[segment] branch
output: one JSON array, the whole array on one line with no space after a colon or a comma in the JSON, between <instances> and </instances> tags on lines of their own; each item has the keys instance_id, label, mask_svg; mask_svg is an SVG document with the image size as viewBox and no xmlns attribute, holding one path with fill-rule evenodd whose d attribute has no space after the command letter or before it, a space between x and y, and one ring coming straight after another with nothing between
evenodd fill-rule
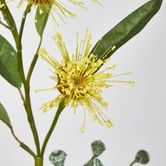
<instances>
[{"instance_id":1,"label":"branch","mask_svg":"<svg viewBox=\"0 0 166 166\"><path fill-rule=\"evenodd\" d=\"M10 30L10 27L4 23L0 20L0 24L6 28Z\"/></svg>"},{"instance_id":2,"label":"branch","mask_svg":"<svg viewBox=\"0 0 166 166\"><path fill-rule=\"evenodd\" d=\"M40 38L40 41L36 52L30 66L27 77L26 81L29 83L33 72L35 66L39 56L38 53L41 46L42 40L42 35Z\"/></svg>"},{"instance_id":3,"label":"branch","mask_svg":"<svg viewBox=\"0 0 166 166\"><path fill-rule=\"evenodd\" d=\"M25 151L26 151L35 158L37 156L35 154L26 144L19 140L19 139L15 134L13 129L10 125L9 129L10 128L12 134L15 139Z\"/></svg>"},{"instance_id":4,"label":"branch","mask_svg":"<svg viewBox=\"0 0 166 166\"><path fill-rule=\"evenodd\" d=\"M41 151L41 155L43 155L45 151L47 144L52 134L57 123L60 116L60 115L65 107L64 98L59 104L57 111L51 125L49 130L47 134L43 143L43 145Z\"/></svg>"}]
</instances>

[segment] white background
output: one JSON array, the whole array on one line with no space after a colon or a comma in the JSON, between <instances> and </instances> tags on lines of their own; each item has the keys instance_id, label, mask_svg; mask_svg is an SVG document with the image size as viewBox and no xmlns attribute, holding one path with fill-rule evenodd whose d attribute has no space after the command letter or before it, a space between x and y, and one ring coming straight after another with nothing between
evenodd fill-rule
<instances>
[{"instance_id":1,"label":"white background","mask_svg":"<svg viewBox=\"0 0 166 166\"><path fill-rule=\"evenodd\" d=\"M51 152L56 149L63 149L68 155L66 161L66 166L81 166L90 159L92 155L90 145L93 140L102 140L106 145L106 150L100 158L105 166L128 166L133 159L137 150L144 149L149 152L151 159L149 166L165 166L166 160L166 107L165 103L166 93L166 80L165 76L166 66L165 50L166 36L166 17L166 3L164 0L161 10L151 21L140 34L135 37L113 55L108 64L117 64L116 72L133 71L132 75L122 77L127 80L135 80L136 84L133 88L128 85L118 84L108 90L103 92L103 97L109 104L108 109L109 111L108 116L113 122L115 126L109 129L105 127L100 126L89 117L86 122L86 130L84 134L80 133L79 129L82 123L83 117L83 109L78 107L76 115L70 107L64 111L61 116L57 126L50 140L46 150L44 165L51 166L48 157ZM88 12L73 6L70 9L77 14L77 18L73 20L68 18L67 24L61 23L60 29L63 34L67 46L71 53L74 52L76 39L76 32L85 33L87 27L91 30L94 44L105 33L131 12L147 1L145 0L102 0L102 6L100 6L88 1ZM56 109L53 109L46 113L39 111L41 104L46 101L54 98L55 92L50 92L34 93L35 89L52 87L55 83L49 78L50 73L48 64L39 59L32 78L31 88L32 92L32 101L35 118L41 141L42 142L45 135L55 114ZM23 140L34 149L33 139L19 95L16 89L9 84L1 77L0 80L0 100L6 108L18 137ZM19 146L12 136L9 130L4 124L0 123L0 166L28 166L33 165L33 159L23 150ZM27 71L30 62L36 49L39 38L34 26L34 19L35 9L33 9L26 23L23 41L24 60L25 70ZM46 29L42 46L46 48L51 55L60 60L60 55L52 39L52 35L56 33L52 19L50 18ZM15 8L18 2L10 2L9 6L19 26L21 17L25 4L19 9ZM0 33L14 44L11 34L0 26Z\"/></svg>"}]
</instances>

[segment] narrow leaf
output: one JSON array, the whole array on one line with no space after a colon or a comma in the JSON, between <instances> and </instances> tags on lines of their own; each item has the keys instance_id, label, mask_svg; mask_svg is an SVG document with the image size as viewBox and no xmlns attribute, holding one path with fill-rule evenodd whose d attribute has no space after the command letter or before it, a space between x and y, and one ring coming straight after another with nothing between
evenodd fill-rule
<instances>
[{"instance_id":1,"label":"narrow leaf","mask_svg":"<svg viewBox=\"0 0 166 166\"><path fill-rule=\"evenodd\" d=\"M142 6L133 12L124 19L112 29L107 33L103 36L101 40L99 40L92 50L91 52L99 58L101 58L101 57L105 59L110 57L113 53L128 41L142 30L145 26L158 11L159 10L162 3L162 0L150 0L150 1L146 3Z\"/></svg>"},{"instance_id":2,"label":"narrow leaf","mask_svg":"<svg viewBox=\"0 0 166 166\"><path fill-rule=\"evenodd\" d=\"M2 12L3 17L7 24L8 25L7 28L9 28L14 38L16 44L17 42L19 37L18 32L15 21L11 13L5 0L0 0L1 7L0 12Z\"/></svg>"},{"instance_id":3,"label":"narrow leaf","mask_svg":"<svg viewBox=\"0 0 166 166\"><path fill-rule=\"evenodd\" d=\"M11 127L11 123L8 115L3 105L0 103L0 120L4 122L8 127Z\"/></svg>"},{"instance_id":4,"label":"narrow leaf","mask_svg":"<svg viewBox=\"0 0 166 166\"><path fill-rule=\"evenodd\" d=\"M6 79L9 83L16 87L20 88L21 86L21 80L18 73L17 66L17 54L15 50L12 46L5 38L0 35L0 75Z\"/></svg>"},{"instance_id":5,"label":"narrow leaf","mask_svg":"<svg viewBox=\"0 0 166 166\"><path fill-rule=\"evenodd\" d=\"M52 7L48 8L41 6L39 6L37 9L35 19L35 23L36 29L39 35L42 36L42 35L44 31L44 29L46 25L49 15L51 8Z\"/></svg>"}]
</instances>

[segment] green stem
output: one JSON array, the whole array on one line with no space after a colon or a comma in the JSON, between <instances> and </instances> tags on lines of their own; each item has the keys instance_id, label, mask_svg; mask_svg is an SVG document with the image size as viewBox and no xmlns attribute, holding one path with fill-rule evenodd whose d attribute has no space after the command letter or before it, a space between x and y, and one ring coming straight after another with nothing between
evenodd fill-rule
<instances>
[{"instance_id":1,"label":"green stem","mask_svg":"<svg viewBox=\"0 0 166 166\"><path fill-rule=\"evenodd\" d=\"M32 156L35 158L36 156L34 152L24 143L21 141L20 140L15 134L13 129L12 126L9 125L9 127L14 138L20 145L20 146Z\"/></svg>"},{"instance_id":2,"label":"green stem","mask_svg":"<svg viewBox=\"0 0 166 166\"><path fill-rule=\"evenodd\" d=\"M33 133L33 135L36 147L37 153L39 156L40 152L40 145L39 138L35 123L32 111L30 96L30 88L29 84L25 83L24 85L25 95L25 101L24 105L27 112L28 117L28 121L30 125L32 133Z\"/></svg>"},{"instance_id":3,"label":"green stem","mask_svg":"<svg viewBox=\"0 0 166 166\"><path fill-rule=\"evenodd\" d=\"M88 161L90 162L94 160L97 156L93 155L95 156L91 156L93 157Z\"/></svg>"},{"instance_id":4,"label":"green stem","mask_svg":"<svg viewBox=\"0 0 166 166\"><path fill-rule=\"evenodd\" d=\"M40 153L40 148L38 136L34 121L34 120L31 108L29 92L29 85L26 84L25 79L23 64L22 55L22 38L25 22L27 15L30 12L31 6L32 5L28 4L26 9L23 15L22 19L19 34L18 32L15 21L5 1L6 0L0 0L1 4L4 4L4 7L1 8L1 10L5 20L9 27L8 27L11 31L16 44L17 52L18 70L21 78L24 84L25 92L25 100L24 98L22 94L22 92L21 94L22 100L23 98L25 108L27 112L28 118L29 123L33 134L37 150L37 153ZM13 130L13 128L10 128L12 133L12 134L17 141L18 143L19 141L20 146L35 158L36 156L34 152L26 145L17 138ZM21 91L19 88L19 92L21 92Z\"/></svg>"},{"instance_id":5,"label":"green stem","mask_svg":"<svg viewBox=\"0 0 166 166\"><path fill-rule=\"evenodd\" d=\"M18 67L17 66L18 70L18 71L20 75L20 77L23 83L25 83L25 77L23 65L22 54L22 39L24 27L26 18L28 13L30 12L31 6L32 5L28 4L25 11L24 10L24 14L23 14L20 28L18 41L17 42L17 51L18 65L17 63Z\"/></svg>"},{"instance_id":6,"label":"green stem","mask_svg":"<svg viewBox=\"0 0 166 166\"><path fill-rule=\"evenodd\" d=\"M6 28L10 30L10 27L4 23L0 20L0 24Z\"/></svg>"},{"instance_id":7,"label":"green stem","mask_svg":"<svg viewBox=\"0 0 166 166\"><path fill-rule=\"evenodd\" d=\"M28 111L27 110L28 114L29 119L28 120L31 127L33 133L36 146L37 150L37 153L39 156L40 152L40 145L39 138L35 123L34 118L32 112L31 104L30 95L30 80L35 66L38 59L38 52L40 48L42 41L42 36L41 36L39 44L36 52L30 66L27 77L25 84L24 84L26 104L25 105Z\"/></svg>"},{"instance_id":8,"label":"green stem","mask_svg":"<svg viewBox=\"0 0 166 166\"><path fill-rule=\"evenodd\" d=\"M91 156L93 157L84 165L87 165L95 160L97 156L95 155Z\"/></svg>"},{"instance_id":9,"label":"green stem","mask_svg":"<svg viewBox=\"0 0 166 166\"><path fill-rule=\"evenodd\" d=\"M25 103L25 99L23 94L20 88L18 88L19 93L23 102L24 103Z\"/></svg>"},{"instance_id":10,"label":"green stem","mask_svg":"<svg viewBox=\"0 0 166 166\"><path fill-rule=\"evenodd\" d=\"M43 157L41 157L37 156L35 159L35 166L43 166Z\"/></svg>"},{"instance_id":11,"label":"green stem","mask_svg":"<svg viewBox=\"0 0 166 166\"><path fill-rule=\"evenodd\" d=\"M136 162L136 160L135 160L128 166L133 166Z\"/></svg>"},{"instance_id":12,"label":"green stem","mask_svg":"<svg viewBox=\"0 0 166 166\"><path fill-rule=\"evenodd\" d=\"M19 38L17 43L17 47L18 65L18 70L23 83L24 84L25 96L24 106L27 112L28 119L29 125L30 123L31 131L32 131L35 143L37 152L37 154L40 154L40 147L39 138L35 123L34 118L32 112L30 96L30 89L29 82L26 82L25 77L23 65L22 54L22 40L23 32L27 15L30 11L32 5L30 4L28 4L25 11L24 12L21 23L19 34Z\"/></svg>"},{"instance_id":13,"label":"green stem","mask_svg":"<svg viewBox=\"0 0 166 166\"><path fill-rule=\"evenodd\" d=\"M59 104L57 111L51 125L49 130L47 134L43 143L42 150L41 151L41 155L43 155L45 151L47 144L52 134L57 123L61 113L65 107L65 104L63 99Z\"/></svg>"},{"instance_id":14,"label":"green stem","mask_svg":"<svg viewBox=\"0 0 166 166\"><path fill-rule=\"evenodd\" d=\"M42 35L40 38L40 41L36 52L33 59L29 69L26 81L29 83L33 72L35 66L38 59L39 55L38 53L41 46L42 40Z\"/></svg>"}]
</instances>

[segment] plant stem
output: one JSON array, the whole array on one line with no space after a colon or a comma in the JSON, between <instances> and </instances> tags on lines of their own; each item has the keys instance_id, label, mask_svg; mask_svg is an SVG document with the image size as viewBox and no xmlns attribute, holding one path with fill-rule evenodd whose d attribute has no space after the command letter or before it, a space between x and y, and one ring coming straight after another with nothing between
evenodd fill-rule
<instances>
[{"instance_id":1,"label":"plant stem","mask_svg":"<svg viewBox=\"0 0 166 166\"><path fill-rule=\"evenodd\" d=\"M42 35L40 38L40 41L36 52L30 66L27 77L26 81L29 82L30 82L31 77L35 66L39 56L38 54L42 41Z\"/></svg>"},{"instance_id":2,"label":"plant stem","mask_svg":"<svg viewBox=\"0 0 166 166\"><path fill-rule=\"evenodd\" d=\"M34 157L35 161L35 166L43 166L43 156L48 142L50 138L57 123L61 113L65 107L64 100L62 100L59 104L58 108L52 123L48 132L44 140L43 145L41 151L40 150L40 145L39 138L34 119L32 111L30 95L30 80L35 66L39 56L38 53L39 50L42 42L42 35L40 35L40 41L36 52L30 66L28 73L27 78L25 76L23 64L22 49L22 38L26 19L27 15L30 12L32 4L28 4L25 11L24 12L21 23L19 33L18 33L16 25L14 20L6 4L5 0L0 0L6 6L1 9L5 19L11 31L15 41L17 50L17 66L19 74L24 86L24 88L25 98L20 89L18 89L22 99L24 103L24 105L27 115L28 121L30 125L33 135L36 147L37 155L26 145L18 139L14 132L12 127L10 128L13 136L23 149L25 150Z\"/></svg>"},{"instance_id":3,"label":"plant stem","mask_svg":"<svg viewBox=\"0 0 166 166\"><path fill-rule=\"evenodd\" d=\"M10 27L4 23L0 20L0 24L6 28L10 30Z\"/></svg>"},{"instance_id":4,"label":"plant stem","mask_svg":"<svg viewBox=\"0 0 166 166\"><path fill-rule=\"evenodd\" d=\"M14 38L17 50L18 64L18 70L21 78L24 84L25 84L25 79L23 66L22 57L22 39L23 31L27 14L30 12L31 5L28 4L28 5L23 15L21 24L19 34L18 32L15 21L5 1L6 0L0 0L1 3L4 4L4 7L1 8L2 13L5 20L7 24L9 29L11 30L13 37ZM10 129L12 134L15 139L20 145L23 149L27 151L27 152L35 158L36 156L35 154L28 146L18 139L18 138L15 134L13 129L10 125L9 127ZM33 116L30 109L27 109L27 112L29 121L31 121L30 124L32 131L33 131L33 135L37 135L35 134L35 129L34 129L35 124L33 122ZM29 100L28 102L24 101L28 98L29 98L27 95L25 100L24 97L20 89L18 89L20 93L22 99L26 108L29 108ZM38 146L39 146L37 142L38 141L35 141ZM40 147L36 149L39 149L40 152Z\"/></svg>"},{"instance_id":5,"label":"plant stem","mask_svg":"<svg viewBox=\"0 0 166 166\"><path fill-rule=\"evenodd\" d=\"M52 135L54 129L57 123L61 113L65 107L64 98L59 104L58 108L52 123L48 132L43 143L43 145L41 151L41 155L43 155L45 151L46 147L51 135Z\"/></svg>"},{"instance_id":6,"label":"plant stem","mask_svg":"<svg viewBox=\"0 0 166 166\"><path fill-rule=\"evenodd\" d=\"M23 102L24 103L25 103L25 99L23 94L20 88L18 88L19 93Z\"/></svg>"},{"instance_id":7,"label":"plant stem","mask_svg":"<svg viewBox=\"0 0 166 166\"><path fill-rule=\"evenodd\" d=\"M93 157L88 161L90 162L94 160L97 156L93 155L95 156L91 156Z\"/></svg>"},{"instance_id":8,"label":"plant stem","mask_svg":"<svg viewBox=\"0 0 166 166\"><path fill-rule=\"evenodd\" d=\"M133 166L136 162L136 160L135 160L132 162L131 163L129 166Z\"/></svg>"},{"instance_id":9,"label":"plant stem","mask_svg":"<svg viewBox=\"0 0 166 166\"><path fill-rule=\"evenodd\" d=\"M30 66L27 77L26 81L24 85L25 93L25 99L27 100L25 100L27 104L26 110L30 110L28 112L29 121L28 119L30 125L31 125L32 130L34 137L35 142L37 150L37 153L39 156L40 152L40 145L39 138L36 127L32 112L31 104L30 95L30 80L35 66L39 56L38 57L38 52L40 48L42 41L42 35L40 38L40 41L36 52Z\"/></svg>"},{"instance_id":10,"label":"plant stem","mask_svg":"<svg viewBox=\"0 0 166 166\"><path fill-rule=\"evenodd\" d=\"M33 135L36 147L37 153L39 156L40 152L40 145L39 138L35 123L33 115L31 106L30 93L30 89L29 84L24 83L26 84L24 84L25 94L25 101L24 105L27 112L28 117L28 121L30 125L32 133L33 133Z\"/></svg>"},{"instance_id":11,"label":"plant stem","mask_svg":"<svg viewBox=\"0 0 166 166\"><path fill-rule=\"evenodd\" d=\"M35 159L35 166L43 166L43 157L41 157L37 156Z\"/></svg>"},{"instance_id":12,"label":"plant stem","mask_svg":"<svg viewBox=\"0 0 166 166\"><path fill-rule=\"evenodd\" d=\"M22 54L22 39L24 27L26 18L28 13L30 12L31 6L32 5L28 4L25 11L24 10L24 14L23 14L20 28L18 41L17 42L17 50L18 66L18 71L20 75L20 77L23 83L25 83L25 77L23 65Z\"/></svg>"},{"instance_id":13,"label":"plant stem","mask_svg":"<svg viewBox=\"0 0 166 166\"><path fill-rule=\"evenodd\" d=\"M15 134L12 126L8 125L8 127L9 127L14 138L20 145L20 146L32 156L35 158L36 156L34 152L24 143L21 141L20 140Z\"/></svg>"},{"instance_id":14,"label":"plant stem","mask_svg":"<svg viewBox=\"0 0 166 166\"><path fill-rule=\"evenodd\" d=\"M33 134L34 139L36 147L37 154L39 155L40 153L40 146L38 134L35 123L34 118L32 112L30 96L30 89L29 82L26 82L25 77L23 65L22 54L22 40L23 32L27 15L30 11L32 5L30 4L28 4L25 11L24 12L21 23L19 34L19 38L17 44L17 48L18 64L18 70L21 78L24 85L25 97L24 106L26 110L29 124L30 124L31 130Z\"/></svg>"},{"instance_id":15,"label":"plant stem","mask_svg":"<svg viewBox=\"0 0 166 166\"><path fill-rule=\"evenodd\" d=\"M91 156L93 157L83 166L88 166L89 165L95 160L97 156L95 155Z\"/></svg>"},{"instance_id":16,"label":"plant stem","mask_svg":"<svg viewBox=\"0 0 166 166\"><path fill-rule=\"evenodd\" d=\"M24 85L25 92L25 96L26 100L25 100L27 104L27 108L29 109L26 109L30 111L28 111L29 117L28 115L29 119L29 121L28 119L30 126L31 124L31 128L33 133L36 146L37 150L37 153L39 156L40 152L40 145L39 138L35 123L32 112L31 104L30 93L30 80L35 66L38 59L38 52L40 48L42 41L42 35L40 38L40 41L36 52L30 66L28 73L27 78Z\"/></svg>"}]
</instances>

